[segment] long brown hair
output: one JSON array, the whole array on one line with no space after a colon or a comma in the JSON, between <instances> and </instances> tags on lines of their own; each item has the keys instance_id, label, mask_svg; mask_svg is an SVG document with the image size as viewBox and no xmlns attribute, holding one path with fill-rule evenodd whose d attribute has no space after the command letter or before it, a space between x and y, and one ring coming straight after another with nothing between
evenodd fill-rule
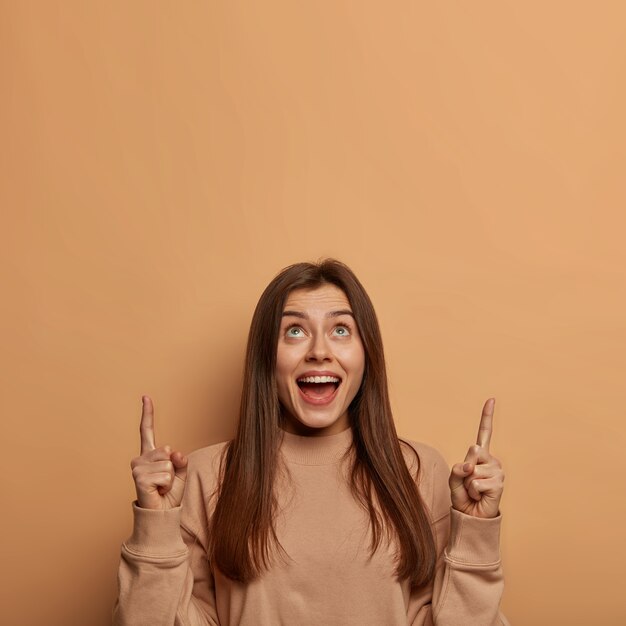
<instances>
[{"instance_id":1,"label":"long brown hair","mask_svg":"<svg viewBox=\"0 0 626 626\"><path fill-rule=\"evenodd\" d=\"M381 333L373 306L365 290L354 274L345 264L331 258L315 263L298 263L285 268L269 284L261 296L253 315L247 345L239 425L234 439L226 448L216 506L212 517L210 556L222 573L245 584L271 565L272 547L282 551L274 527L276 504L274 484L277 473L282 420L275 376L277 348L281 317L287 297L294 289L315 288L328 283L339 287L347 296L364 346L365 366L361 386L349 408L353 437L354 459L351 472L351 488L354 496L369 513L372 535L371 554L378 548L385 534L395 533L398 546L396 573L399 579L409 579L414 586L427 583L433 576L436 556L434 542L426 510L405 462L392 418Z\"/></svg>"}]
</instances>

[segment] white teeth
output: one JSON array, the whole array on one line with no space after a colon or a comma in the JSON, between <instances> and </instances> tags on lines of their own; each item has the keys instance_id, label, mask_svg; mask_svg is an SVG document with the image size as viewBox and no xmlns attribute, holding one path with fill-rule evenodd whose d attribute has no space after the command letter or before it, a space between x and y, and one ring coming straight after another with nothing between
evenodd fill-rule
<instances>
[{"instance_id":1,"label":"white teeth","mask_svg":"<svg viewBox=\"0 0 626 626\"><path fill-rule=\"evenodd\" d=\"M339 383L340 379L336 377L330 376L308 376L306 377L302 377L298 379L298 382L313 383Z\"/></svg>"}]
</instances>

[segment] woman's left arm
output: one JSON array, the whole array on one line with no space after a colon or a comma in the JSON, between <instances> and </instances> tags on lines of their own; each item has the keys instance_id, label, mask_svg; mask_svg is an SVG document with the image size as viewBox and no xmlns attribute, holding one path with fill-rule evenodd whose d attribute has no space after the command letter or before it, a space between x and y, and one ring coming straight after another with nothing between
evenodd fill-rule
<instances>
[{"instance_id":1,"label":"woman's left arm","mask_svg":"<svg viewBox=\"0 0 626 626\"><path fill-rule=\"evenodd\" d=\"M476 445L470 447L463 463L454 464L451 473L443 457L435 451L423 455L424 467L423 495L430 503L432 526L438 555L435 578L429 587L415 592L409 618L411 624L423 626L505 626L509 623L499 610L504 585L499 542L501 517L499 507L503 489L504 475L500 461L490 454L489 447L492 429L494 400L490 398L484 405Z\"/></svg>"},{"instance_id":2,"label":"woman's left arm","mask_svg":"<svg viewBox=\"0 0 626 626\"><path fill-rule=\"evenodd\" d=\"M501 517L499 507L503 491L504 472L500 461L490 453L489 449L493 427L494 398L489 398L483 407L476 444L470 447L463 462L453 465L448 481L452 505L450 520L450 532L444 554L446 577L439 581L438 606L433 607L434 625L463 624L483 625L509 624L499 610L503 586L502 568L500 560L499 533Z\"/></svg>"},{"instance_id":3,"label":"woman's left arm","mask_svg":"<svg viewBox=\"0 0 626 626\"><path fill-rule=\"evenodd\" d=\"M449 481L453 508L460 512L473 517L484 518L496 518L499 514L499 504L503 492L504 472L500 461L490 453L489 448L493 426L493 418L495 399L489 398L483 408L476 444L470 447L463 463L458 463L453 466Z\"/></svg>"}]
</instances>

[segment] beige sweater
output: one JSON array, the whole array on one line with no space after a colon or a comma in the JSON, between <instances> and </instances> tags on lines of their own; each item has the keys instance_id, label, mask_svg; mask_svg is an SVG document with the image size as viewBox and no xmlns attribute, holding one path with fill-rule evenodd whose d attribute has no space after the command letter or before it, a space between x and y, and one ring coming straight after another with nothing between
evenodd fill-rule
<instances>
[{"instance_id":1,"label":"beige sweater","mask_svg":"<svg viewBox=\"0 0 626 626\"><path fill-rule=\"evenodd\" d=\"M347 464L339 460L353 439L351 429L328 437L302 437L286 433L281 447L291 478L278 480L280 513L276 521L278 538L290 557L286 562L277 560L271 569L246 586L226 578L207 561L207 522L215 503L208 498L215 488L218 462L225 443L203 448L189 455L189 471L182 507L164 511L141 509L133 502L134 528L132 536L123 544L119 573L119 594L113 617L114 625L150 625L338 626L453 625L473 626L509 624L498 611L504 585L499 550L500 516L493 519L477 519L451 509L448 482L449 470L443 456L427 445L410 442L419 454L421 465L419 488L428 509L439 555L434 583L417 589L394 579L393 548L381 546L371 559L369 553L369 516L352 497L347 480ZM413 453L402 444L408 467L414 477L417 467Z\"/></svg>"}]
</instances>

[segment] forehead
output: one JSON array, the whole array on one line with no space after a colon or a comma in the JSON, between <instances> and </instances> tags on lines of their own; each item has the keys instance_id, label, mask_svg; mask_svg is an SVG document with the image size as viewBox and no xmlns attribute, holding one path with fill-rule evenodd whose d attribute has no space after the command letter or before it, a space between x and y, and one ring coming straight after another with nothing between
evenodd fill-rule
<instances>
[{"instance_id":1,"label":"forehead","mask_svg":"<svg viewBox=\"0 0 626 626\"><path fill-rule=\"evenodd\" d=\"M303 311L323 311L345 309L351 310L350 304L346 295L343 290L332 284L325 284L313 289L297 289L292 291L289 295L285 303L284 309Z\"/></svg>"}]
</instances>

